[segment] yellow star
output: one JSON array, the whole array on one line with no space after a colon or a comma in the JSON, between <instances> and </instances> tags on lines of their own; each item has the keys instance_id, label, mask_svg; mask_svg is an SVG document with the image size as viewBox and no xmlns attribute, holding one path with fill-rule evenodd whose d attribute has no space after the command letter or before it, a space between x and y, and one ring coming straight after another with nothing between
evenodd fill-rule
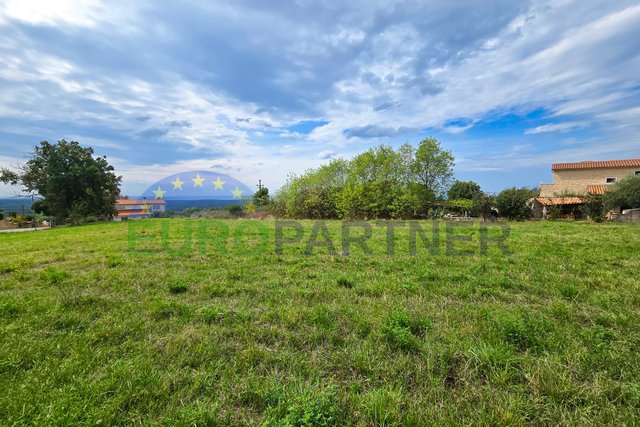
<instances>
[{"instance_id":1,"label":"yellow star","mask_svg":"<svg viewBox=\"0 0 640 427\"><path fill-rule=\"evenodd\" d=\"M232 193L234 199L240 199L242 195L243 191L239 190L240 189L236 186L235 190L230 192Z\"/></svg>"},{"instance_id":2,"label":"yellow star","mask_svg":"<svg viewBox=\"0 0 640 427\"><path fill-rule=\"evenodd\" d=\"M215 186L214 190L220 189L223 190L223 184L225 184L226 183L219 178L221 177L218 177L216 181L213 181L213 183Z\"/></svg>"},{"instance_id":3,"label":"yellow star","mask_svg":"<svg viewBox=\"0 0 640 427\"><path fill-rule=\"evenodd\" d=\"M164 197L164 195L166 192L164 189L163 191L159 185L157 189L154 192L156 199L160 199Z\"/></svg>"},{"instance_id":4,"label":"yellow star","mask_svg":"<svg viewBox=\"0 0 640 427\"><path fill-rule=\"evenodd\" d=\"M179 189L181 190L183 189L182 186L184 183L184 181L181 181L179 177L176 177L175 181L170 182L173 184L173 190Z\"/></svg>"},{"instance_id":5,"label":"yellow star","mask_svg":"<svg viewBox=\"0 0 640 427\"><path fill-rule=\"evenodd\" d=\"M197 178L192 178L192 179L194 183L194 187L203 187L203 183L205 180L205 179L200 177L198 173L196 177Z\"/></svg>"}]
</instances>

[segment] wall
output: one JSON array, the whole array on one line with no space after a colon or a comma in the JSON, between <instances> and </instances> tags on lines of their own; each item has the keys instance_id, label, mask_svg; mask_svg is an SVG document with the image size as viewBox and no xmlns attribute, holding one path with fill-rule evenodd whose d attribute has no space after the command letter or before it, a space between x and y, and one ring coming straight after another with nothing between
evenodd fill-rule
<instances>
[{"instance_id":1,"label":"wall","mask_svg":"<svg viewBox=\"0 0 640 427\"><path fill-rule=\"evenodd\" d=\"M579 169L561 170L553 171L553 184L541 184L541 197L551 197L555 195L566 194L586 194L588 185L606 184L606 178L613 177L619 180L640 170L638 167L629 167L625 168L608 168L586 169Z\"/></svg>"}]
</instances>

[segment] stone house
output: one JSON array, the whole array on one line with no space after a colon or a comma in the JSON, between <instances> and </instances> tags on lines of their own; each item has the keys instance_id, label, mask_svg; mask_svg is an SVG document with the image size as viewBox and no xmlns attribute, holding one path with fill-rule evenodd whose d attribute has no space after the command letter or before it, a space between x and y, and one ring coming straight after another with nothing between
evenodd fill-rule
<instances>
[{"instance_id":1,"label":"stone house","mask_svg":"<svg viewBox=\"0 0 640 427\"><path fill-rule=\"evenodd\" d=\"M532 204L535 218L546 218L550 206L557 206L560 210L561 215L570 215L575 212L577 207L583 204L583 199L579 196L585 196L589 194L604 194L608 189L610 185L623 178L632 175L640 175L640 158L632 159L597 161L588 161L552 164L553 184L541 184L539 197L533 199Z\"/></svg>"}]
</instances>

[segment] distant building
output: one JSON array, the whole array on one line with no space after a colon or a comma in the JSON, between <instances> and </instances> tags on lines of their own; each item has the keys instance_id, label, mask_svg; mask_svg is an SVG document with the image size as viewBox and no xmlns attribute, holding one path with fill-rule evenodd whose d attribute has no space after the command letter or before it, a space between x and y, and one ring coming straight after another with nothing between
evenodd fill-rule
<instances>
[{"instance_id":1,"label":"distant building","mask_svg":"<svg viewBox=\"0 0 640 427\"><path fill-rule=\"evenodd\" d=\"M129 199L127 196L116 199L116 205L117 215L114 219L115 221L119 221L131 219L138 219L149 218L166 211L166 201L163 199Z\"/></svg>"},{"instance_id":2,"label":"distant building","mask_svg":"<svg viewBox=\"0 0 640 427\"><path fill-rule=\"evenodd\" d=\"M553 184L540 184L540 196L533 200L534 216L540 218L546 217L551 206L559 206L562 215L572 214L576 207L584 203L582 196L590 194L604 194L612 184L621 179L631 175L640 175L640 159L626 159L622 160L590 161L552 164Z\"/></svg>"}]
</instances>

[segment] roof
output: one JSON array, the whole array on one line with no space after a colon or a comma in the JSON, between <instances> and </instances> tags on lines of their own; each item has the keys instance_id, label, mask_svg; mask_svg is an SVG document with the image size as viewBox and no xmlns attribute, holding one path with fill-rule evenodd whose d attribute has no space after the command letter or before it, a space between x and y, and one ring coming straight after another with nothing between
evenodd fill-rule
<instances>
[{"instance_id":1,"label":"roof","mask_svg":"<svg viewBox=\"0 0 640 427\"><path fill-rule=\"evenodd\" d=\"M544 206L563 205L570 205L581 204L583 203L583 199L579 197L570 197L538 197L534 199Z\"/></svg>"},{"instance_id":2,"label":"roof","mask_svg":"<svg viewBox=\"0 0 640 427\"><path fill-rule=\"evenodd\" d=\"M117 199L116 202L117 205L142 205L146 203L147 204L166 204L166 200L162 199Z\"/></svg>"},{"instance_id":3,"label":"roof","mask_svg":"<svg viewBox=\"0 0 640 427\"><path fill-rule=\"evenodd\" d=\"M609 190L610 186L611 185L588 185L587 188L588 193L591 194L597 195L601 195L605 193Z\"/></svg>"},{"instance_id":4,"label":"roof","mask_svg":"<svg viewBox=\"0 0 640 427\"><path fill-rule=\"evenodd\" d=\"M635 159L612 160L600 161L587 161L564 163L556 163L552 164L552 171L560 170L583 169L606 168L636 167L640 167L640 157Z\"/></svg>"},{"instance_id":5,"label":"roof","mask_svg":"<svg viewBox=\"0 0 640 427\"><path fill-rule=\"evenodd\" d=\"M151 216L151 212L147 211L135 210L131 210L133 211L119 211L117 215L118 216L122 217L135 216L140 216L142 215Z\"/></svg>"}]
</instances>

